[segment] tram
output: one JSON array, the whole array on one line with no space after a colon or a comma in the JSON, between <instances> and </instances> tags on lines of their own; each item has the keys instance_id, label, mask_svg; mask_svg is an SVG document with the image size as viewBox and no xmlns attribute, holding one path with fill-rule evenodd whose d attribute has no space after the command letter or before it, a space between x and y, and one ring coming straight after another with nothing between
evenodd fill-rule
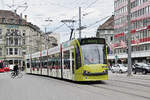
<instances>
[{"instance_id":1,"label":"tram","mask_svg":"<svg viewBox=\"0 0 150 100\"><path fill-rule=\"evenodd\" d=\"M75 81L91 81L108 80L108 76L107 57L107 49L105 39L101 38L80 38L82 39L77 39L65 42L53 48L52 48L34 53L33 54L25 55L26 63L26 73L34 74L43 75L54 77Z\"/></svg>"},{"instance_id":2,"label":"tram","mask_svg":"<svg viewBox=\"0 0 150 100\"><path fill-rule=\"evenodd\" d=\"M2 60L0 60L0 73L5 72L9 72L10 68L9 70L8 63L6 61Z\"/></svg>"}]
</instances>

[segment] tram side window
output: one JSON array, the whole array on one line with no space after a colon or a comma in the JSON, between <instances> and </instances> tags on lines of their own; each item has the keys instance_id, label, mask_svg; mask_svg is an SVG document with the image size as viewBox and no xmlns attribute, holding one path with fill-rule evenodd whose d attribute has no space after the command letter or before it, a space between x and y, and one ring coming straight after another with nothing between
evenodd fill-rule
<instances>
[{"instance_id":1,"label":"tram side window","mask_svg":"<svg viewBox=\"0 0 150 100\"><path fill-rule=\"evenodd\" d=\"M41 62L42 68L45 68L45 58L43 57L41 57Z\"/></svg>"},{"instance_id":2,"label":"tram side window","mask_svg":"<svg viewBox=\"0 0 150 100\"><path fill-rule=\"evenodd\" d=\"M40 61L37 61L37 67L40 68Z\"/></svg>"},{"instance_id":3,"label":"tram side window","mask_svg":"<svg viewBox=\"0 0 150 100\"><path fill-rule=\"evenodd\" d=\"M30 64L28 62L27 64L27 68L30 68Z\"/></svg>"},{"instance_id":4,"label":"tram side window","mask_svg":"<svg viewBox=\"0 0 150 100\"><path fill-rule=\"evenodd\" d=\"M45 60L44 64L44 68L47 68L47 61Z\"/></svg>"},{"instance_id":5,"label":"tram side window","mask_svg":"<svg viewBox=\"0 0 150 100\"><path fill-rule=\"evenodd\" d=\"M43 58L43 68L47 68L47 56L46 56L44 57Z\"/></svg>"},{"instance_id":6,"label":"tram side window","mask_svg":"<svg viewBox=\"0 0 150 100\"><path fill-rule=\"evenodd\" d=\"M75 52L76 58L75 56L76 62L76 69L79 69L81 66L81 58L79 48L78 44L75 50Z\"/></svg>"},{"instance_id":7,"label":"tram side window","mask_svg":"<svg viewBox=\"0 0 150 100\"><path fill-rule=\"evenodd\" d=\"M29 59L27 61L27 68L30 68Z\"/></svg>"},{"instance_id":8,"label":"tram side window","mask_svg":"<svg viewBox=\"0 0 150 100\"><path fill-rule=\"evenodd\" d=\"M58 53L54 56L56 57L55 61L56 65L56 69L60 69L61 68L60 65L61 67L60 62L60 53Z\"/></svg>"},{"instance_id":9,"label":"tram side window","mask_svg":"<svg viewBox=\"0 0 150 100\"><path fill-rule=\"evenodd\" d=\"M51 68L52 66L52 61L51 57L49 57L48 62L48 67Z\"/></svg>"},{"instance_id":10,"label":"tram side window","mask_svg":"<svg viewBox=\"0 0 150 100\"><path fill-rule=\"evenodd\" d=\"M31 66L33 69L34 71L35 69L35 60L34 58L31 62Z\"/></svg>"},{"instance_id":11,"label":"tram side window","mask_svg":"<svg viewBox=\"0 0 150 100\"><path fill-rule=\"evenodd\" d=\"M34 61L32 59L31 64L31 66L34 67Z\"/></svg>"},{"instance_id":12,"label":"tram side window","mask_svg":"<svg viewBox=\"0 0 150 100\"><path fill-rule=\"evenodd\" d=\"M70 51L68 50L63 52L64 54L64 68L66 69L70 69Z\"/></svg>"},{"instance_id":13,"label":"tram side window","mask_svg":"<svg viewBox=\"0 0 150 100\"><path fill-rule=\"evenodd\" d=\"M47 68L47 60L45 58L42 63L43 68Z\"/></svg>"},{"instance_id":14,"label":"tram side window","mask_svg":"<svg viewBox=\"0 0 150 100\"><path fill-rule=\"evenodd\" d=\"M44 68L44 61L42 61L42 68Z\"/></svg>"}]
</instances>

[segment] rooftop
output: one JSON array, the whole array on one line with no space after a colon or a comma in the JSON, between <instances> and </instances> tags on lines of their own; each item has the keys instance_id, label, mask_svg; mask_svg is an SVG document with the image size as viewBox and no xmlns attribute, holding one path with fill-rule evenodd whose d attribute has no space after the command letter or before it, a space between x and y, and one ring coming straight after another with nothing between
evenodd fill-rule
<instances>
[{"instance_id":1,"label":"rooftop","mask_svg":"<svg viewBox=\"0 0 150 100\"><path fill-rule=\"evenodd\" d=\"M112 15L108 20L101 25L99 26L98 30L107 29L108 30L109 29L113 30L114 28L114 15Z\"/></svg>"},{"instance_id":2,"label":"rooftop","mask_svg":"<svg viewBox=\"0 0 150 100\"><path fill-rule=\"evenodd\" d=\"M11 11L7 10L0 10L0 18L7 18L20 19L21 17L17 14Z\"/></svg>"},{"instance_id":3,"label":"rooftop","mask_svg":"<svg viewBox=\"0 0 150 100\"><path fill-rule=\"evenodd\" d=\"M20 16L15 12L13 12L9 10L0 10L0 24L6 24L15 25L13 24L18 25L26 25L38 31L40 31L40 29L38 26L31 24L33 23L27 22L26 18L23 19L21 14L21 16ZM27 17L26 14L25 16Z\"/></svg>"}]
</instances>

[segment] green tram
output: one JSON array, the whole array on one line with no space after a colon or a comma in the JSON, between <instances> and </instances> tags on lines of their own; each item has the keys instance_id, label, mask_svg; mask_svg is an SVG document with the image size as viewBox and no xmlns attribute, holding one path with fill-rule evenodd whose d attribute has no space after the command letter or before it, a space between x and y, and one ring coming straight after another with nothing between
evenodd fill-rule
<instances>
[{"instance_id":1,"label":"green tram","mask_svg":"<svg viewBox=\"0 0 150 100\"><path fill-rule=\"evenodd\" d=\"M101 38L83 38L81 39L77 39L66 42L56 47L45 50L31 54L25 56L26 62L26 73L36 74L49 76L54 77L71 80L76 81L91 81L108 80L108 76L107 57L107 52L105 39Z\"/></svg>"}]
</instances>

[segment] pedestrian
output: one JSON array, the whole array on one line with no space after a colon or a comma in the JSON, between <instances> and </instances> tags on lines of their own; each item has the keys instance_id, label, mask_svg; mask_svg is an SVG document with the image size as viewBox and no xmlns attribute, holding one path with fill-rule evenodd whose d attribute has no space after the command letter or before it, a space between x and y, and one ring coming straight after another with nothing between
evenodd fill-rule
<instances>
[{"instance_id":1,"label":"pedestrian","mask_svg":"<svg viewBox=\"0 0 150 100\"><path fill-rule=\"evenodd\" d=\"M14 73L14 75L16 75L17 77L18 73L18 68L19 70L18 65L16 62L13 69Z\"/></svg>"}]
</instances>

